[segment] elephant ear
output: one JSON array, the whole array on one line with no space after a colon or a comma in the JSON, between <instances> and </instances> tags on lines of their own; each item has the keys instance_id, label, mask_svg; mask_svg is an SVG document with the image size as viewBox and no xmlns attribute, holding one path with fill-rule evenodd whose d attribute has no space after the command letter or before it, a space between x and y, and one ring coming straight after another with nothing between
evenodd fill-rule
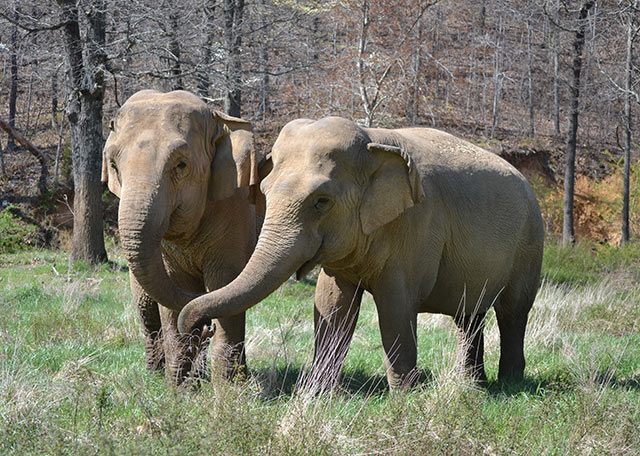
<instances>
[{"instance_id":1,"label":"elephant ear","mask_svg":"<svg viewBox=\"0 0 640 456\"><path fill-rule=\"evenodd\" d=\"M265 217L266 211L266 199L260 188L260 185L255 185L255 198L256 214L262 217ZM258 170L259 182L261 182L271 171L273 167L272 158L269 152L260 162L258 165Z\"/></svg>"},{"instance_id":2,"label":"elephant ear","mask_svg":"<svg viewBox=\"0 0 640 456\"><path fill-rule=\"evenodd\" d=\"M101 182L106 183L109 189L112 193L118 197L120 197L121 191L121 185L119 179L115 175L109 176L114 173L114 172L109 165L108 148L109 144L109 140L115 129L114 120L111 120L109 126L109 127L112 132L106 142L103 151L102 159L102 163Z\"/></svg>"},{"instance_id":3,"label":"elephant ear","mask_svg":"<svg viewBox=\"0 0 640 456\"><path fill-rule=\"evenodd\" d=\"M208 190L208 197L212 200L221 200L231 197L237 188L250 187L250 199L255 201L255 187L259 182L258 178L257 161L251 123L242 119L230 116L218 111L213 112L213 131L212 142L214 149L214 154L211 166L211 175Z\"/></svg>"},{"instance_id":4,"label":"elephant ear","mask_svg":"<svg viewBox=\"0 0 640 456\"><path fill-rule=\"evenodd\" d=\"M367 235L372 233L379 228L395 219L407 209L424 200L425 196L419 175L414 162L408 153L399 147L375 143L368 143L367 148L374 156L372 161L374 169L369 178L369 182L360 209L360 219L363 232Z\"/></svg>"}]
</instances>

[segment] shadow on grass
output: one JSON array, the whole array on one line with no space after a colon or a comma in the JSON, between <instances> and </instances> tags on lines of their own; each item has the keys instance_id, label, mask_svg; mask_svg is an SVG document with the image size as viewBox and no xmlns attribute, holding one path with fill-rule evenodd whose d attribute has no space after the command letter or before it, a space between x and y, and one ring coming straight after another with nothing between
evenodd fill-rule
<instances>
[{"instance_id":1,"label":"shadow on grass","mask_svg":"<svg viewBox=\"0 0 640 456\"><path fill-rule=\"evenodd\" d=\"M290 366L260 369L249 374L260 383L265 398L273 398L285 396L292 396L298 387L300 378L310 372L297 366ZM389 392L388 384L385 375L372 374L360 369L343 373L338 389L350 395L367 397L372 396L382 396ZM431 371L420 369L417 386L431 384L435 377Z\"/></svg>"},{"instance_id":2,"label":"shadow on grass","mask_svg":"<svg viewBox=\"0 0 640 456\"><path fill-rule=\"evenodd\" d=\"M620 388L628 390L640 391L640 374L635 375L631 377L619 377L611 374L605 371L599 371L596 375L593 381L599 385L604 387L609 386L613 388Z\"/></svg>"},{"instance_id":3,"label":"shadow on grass","mask_svg":"<svg viewBox=\"0 0 640 456\"><path fill-rule=\"evenodd\" d=\"M566 390L573 389L576 387L565 381L558 382L554 379L544 379L526 377L519 381L494 381L489 383L485 388L489 395L496 397L515 396L524 393L533 396L543 397L550 389L554 390Z\"/></svg>"},{"instance_id":4,"label":"shadow on grass","mask_svg":"<svg viewBox=\"0 0 640 456\"><path fill-rule=\"evenodd\" d=\"M586 383L590 382L602 388L621 389L640 391L640 375L636 375L632 377L619 377L607 371L599 371L590 379L585 378L581 379L575 378L568 372L561 372L551 378L546 378L526 377L522 380L517 382L509 381L502 382L498 381L491 382L486 388L487 392L494 397L512 397L524 393L536 397L543 397L550 393L565 393L571 391L575 391L579 388L581 383Z\"/></svg>"}]
</instances>

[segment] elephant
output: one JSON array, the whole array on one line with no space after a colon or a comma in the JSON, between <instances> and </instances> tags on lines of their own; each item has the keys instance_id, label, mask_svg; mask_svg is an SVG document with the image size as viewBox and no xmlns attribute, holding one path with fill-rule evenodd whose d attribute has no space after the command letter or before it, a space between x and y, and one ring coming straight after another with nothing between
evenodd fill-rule
<instances>
[{"instance_id":1,"label":"elephant","mask_svg":"<svg viewBox=\"0 0 640 456\"><path fill-rule=\"evenodd\" d=\"M251 124L247 121L212 110L197 96L186 91L161 92L154 90L143 90L134 94L122 105L110 126L110 132L103 151L102 179L119 199L118 225L121 244L129 267L131 291L141 319L144 334L146 366L149 371L164 371L170 381L180 384L195 366L192 351L181 339L177 330L177 318L184 305L195 297L231 282L241 271L253 252L257 238L254 198L257 181L257 160ZM240 312L217 320L219 331L211 342L212 370L231 377L245 369L244 339L245 335L245 312Z\"/></svg>"},{"instance_id":2,"label":"elephant","mask_svg":"<svg viewBox=\"0 0 640 456\"><path fill-rule=\"evenodd\" d=\"M288 123L279 134L271 152L272 170L259 185L266 199L266 216L254 253L240 275L223 288L194 299L183 308L178 319L178 330L185 335L211 324L211 319L238 315L268 295L294 273L301 279L318 263L322 268L317 280L314 315L315 351L310 375L314 382L333 387L338 379L352 337L364 290L372 295L377 311L389 388L402 389L414 385L417 380L416 314L423 312L451 315L458 327L465 370L475 381L487 383L484 365L484 315L493 305L500 334L499 381L522 379L525 367L524 340L527 319L539 286L544 238L541 214L534 192L523 175L503 159L477 146L435 128L365 128L337 116L318 120L300 119Z\"/></svg>"}]
</instances>

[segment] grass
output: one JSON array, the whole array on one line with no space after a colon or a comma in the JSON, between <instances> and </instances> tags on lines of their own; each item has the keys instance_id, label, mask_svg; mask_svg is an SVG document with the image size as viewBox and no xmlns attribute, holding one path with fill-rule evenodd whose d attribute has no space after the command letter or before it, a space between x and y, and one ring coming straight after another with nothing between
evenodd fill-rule
<instances>
[{"instance_id":1,"label":"grass","mask_svg":"<svg viewBox=\"0 0 640 456\"><path fill-rule=\"evenodd\" d=\"M490 312L486 331L488 388L478 388L460 375L457 364L455 328L450 318L427 314L418 316L419 367L423 370L419 385L407 393L389 393L386 389L376 311L370 296L365 299L339 391L311 396L294 388L299 375L305 372L312 356L313 286L289 282L248 314L247 348L250 371L248 380L231 384L216 379L198 389L176 389L166 384L163 377L145 372L142 341L135 311L131 306L127 272L123 260L96 268L68 262L65 252L34 250L0 256L0 304L4 315L0 322L0 454L298 454L323 455L346 454L550 454L640 454L640 290L636 287L640 245L621 248L579 246L568 252L551 245L545 251L544 282L530 316L526 345L528 364L524 382L506 386L496 384L499 338L494 315Z\"/></svg>"}]
</instances>

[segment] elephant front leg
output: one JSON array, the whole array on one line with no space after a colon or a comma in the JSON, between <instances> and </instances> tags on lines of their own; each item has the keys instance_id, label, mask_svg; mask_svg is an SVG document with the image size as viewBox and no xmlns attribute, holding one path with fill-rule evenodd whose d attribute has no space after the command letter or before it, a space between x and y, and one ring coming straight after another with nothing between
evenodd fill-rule
<instances>
[{"instance_id":1,"label":"elephant front leg","mask_svg":"<svg viewBox=\"0 0 640 456\"><path fill-rule=\"evenodd\" d=\"M143 289L132 274L130 272L130 285L134 301L142 324L145 344L145 358L147 370L151 372L159 372L163 370L165 362L165 355L162 340L161 322L158 303L151 298Z\"/></svg>"},{"instance_id":2,"label":"elephant front leg","mask_svg":"<svg viewBox=\"0 0 640 456\"><path fill-rule=\"evenodd\" d=\"M373 293L378 313L382 341L384 352L384 362L390 389L404 389L414 386L418 381L417 360L417 313L411 301L407 296L401 280L394 281L396 286L390 286L377 293Z\"/></svg>"},{"instance_id":3,"label":"elephant front leg","mask_svg":"<svg viewBox=\"0 0 640 456\"><path fill-rule=\"evenodd\" d=\"M180 313L167 308L163 306L159 306L162 325L162 339L165 356L165 375L168 381L176 385L180 385L189 375L192 369L195 354L189 350L190 345L187 339L178 332L177 327L177 318ZM202 346L199 342L196 346L200 347Z\"/></svg>"},{"instance_id":4,"label":"elephant front leg","mask_svg":"<svg viewBox=\"0 0 640 456\"><path fill-rule=\"evenodd\" d=\"M473 379L485 385L487 380L484 368L484 339L485 313L463 316L459 316L455 318L456 324L460 330L459 335L459 342L462 352L464 367Z\"/></svg>"},{"instance_id":5,"label":"elephant front leg","mask_svg":"<svg viewBox=\"0 0 640 456\"><path fill-rule=\"evenodd\" d=\"M223 318L212 321L215 326L215 333L209 351L212 366L211 367L212 375L216 375L225 377L231 380L237 377L245 379L248 374L246 365L245 346L245 313L233 317Z\"/></svg>"},{"instance_id":6,"label":"elephant front leg","mask_svg":"<svg viewBox=\"0 0 640 456\"><path fill-rule=\"evenodd\" d=\"M339 378L357 321L363 293L363 289L343 279L336 277L332 272L323 270L319 274L316 288L315 297L314 323L315 327L315 348L314 357L310 379L312 386L321 389L326 389L334 387Z\"/></svg>"}]
</instances>

